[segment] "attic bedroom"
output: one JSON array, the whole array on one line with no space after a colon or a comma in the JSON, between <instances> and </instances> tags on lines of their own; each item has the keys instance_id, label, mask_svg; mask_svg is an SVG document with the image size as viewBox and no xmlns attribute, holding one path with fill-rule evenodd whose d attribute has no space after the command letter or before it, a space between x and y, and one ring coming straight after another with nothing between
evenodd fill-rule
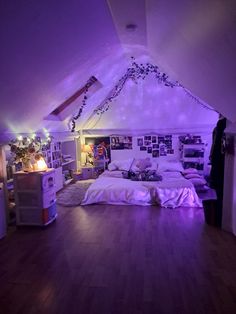
<instances>
[{"instance_id":1,"label":"attic bedroom","mask_svg":"<svg viewBox=\"0 0 236 314\"><path fill-rule=\"evenodd\" d=\"M142 0L45 1L9 0L0 3L1 69L0 98L0 263L0 313L7 313L197 313L235 313L236 295L236 275L234 269L236 258L236 178L235 145L236 119L235 100L236 6L233 0L184 1Z\"/></svg>"}]
</instances>

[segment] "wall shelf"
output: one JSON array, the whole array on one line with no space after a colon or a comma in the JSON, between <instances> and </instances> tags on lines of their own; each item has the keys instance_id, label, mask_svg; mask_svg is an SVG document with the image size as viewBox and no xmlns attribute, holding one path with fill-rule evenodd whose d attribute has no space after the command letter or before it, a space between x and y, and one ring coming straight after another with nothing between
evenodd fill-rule
<instances>
[{"instance_id":1,"label":"wall shelf","mask_svg":"<svg viewBox=\"0 0 236 314\"><path fill-rule=\"evenodd\" d=\"M76 161L73 159L70 160L65 162L62 162L62 168L64 166L72 163Z\"/></svg>"}]
</instances>

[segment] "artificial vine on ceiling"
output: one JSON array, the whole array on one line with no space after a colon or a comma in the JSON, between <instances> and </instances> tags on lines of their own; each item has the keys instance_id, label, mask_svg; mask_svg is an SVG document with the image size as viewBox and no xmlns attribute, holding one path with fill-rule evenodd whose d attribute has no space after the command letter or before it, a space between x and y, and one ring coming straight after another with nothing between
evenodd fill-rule
<instances>
[{"instance_id":1,"label":"artificial vine on ceiling","mask_svg":"<svg viewBox=\"0 0 236 314\"><path fill-rule=\"evenodd\" d=\"M149 74L153 74L159 84L163 84L168 87L181 87L188 96L197 103L203 107L209 110L215 111L214 109L209 107L200 100L182 85L178 81L172 82L166 73L160 71L158 66L148 63L145 64L141 63L139 64L136 62L134 57L131 57L131 65L126 72L117 83L106 98L102 102L93 112L94 114L101 115L105 113L109 108L112 101L119 96L124 86L128 79L132 79L137 85L140 79L144 80ZM78 120L82 114L83 110L86 105L88 88L84 93L84 98L83 96L82 104L79 109L77 115L73 116L70 122L70 126L71 132L75 131L76 124L76 120Z\"/></svg>"}]
</instances>

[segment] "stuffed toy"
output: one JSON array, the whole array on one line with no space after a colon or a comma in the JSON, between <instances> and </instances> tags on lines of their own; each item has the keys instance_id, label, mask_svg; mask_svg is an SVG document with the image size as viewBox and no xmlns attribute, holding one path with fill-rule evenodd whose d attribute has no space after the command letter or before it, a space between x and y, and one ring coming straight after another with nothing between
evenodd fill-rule
<instances>
[{"instance_id":1,"label":"stuffed toy","mask_svg":"<svg viewBox=\"0 0 236 314\"><path fill-rule=\"evenodd\" d=\"M152 164L150 160L150 158L144 158L146 159L141 159L137 162L136 167L139 168L140 171L143 171L147 168L152 166Z\"/></svg>"}]
</instances>

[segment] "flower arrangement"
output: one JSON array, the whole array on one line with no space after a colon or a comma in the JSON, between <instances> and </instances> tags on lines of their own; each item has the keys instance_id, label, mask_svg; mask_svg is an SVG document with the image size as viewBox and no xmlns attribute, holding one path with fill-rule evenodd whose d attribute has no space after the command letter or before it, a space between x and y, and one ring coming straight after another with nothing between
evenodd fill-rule
<instances>
[{"instance_id":1,"label":"flower arrangement","mask_svg":"<svg viewBox=\"0 0 236 314\"><path fill-rule=\"evenodd\" d=\"M9 144L11 153L13 158L13 163L17 163L21 162L23 166L23 168L31 168L33 164L43 156L41 152L44 148L44 146L49 144L51 141L51 136L48 140L47 144L43 143L42 142L40 137L32 137L34 138L24 137L21 136L16 139L12 140Z\"/></svg>"}]
</instances>

